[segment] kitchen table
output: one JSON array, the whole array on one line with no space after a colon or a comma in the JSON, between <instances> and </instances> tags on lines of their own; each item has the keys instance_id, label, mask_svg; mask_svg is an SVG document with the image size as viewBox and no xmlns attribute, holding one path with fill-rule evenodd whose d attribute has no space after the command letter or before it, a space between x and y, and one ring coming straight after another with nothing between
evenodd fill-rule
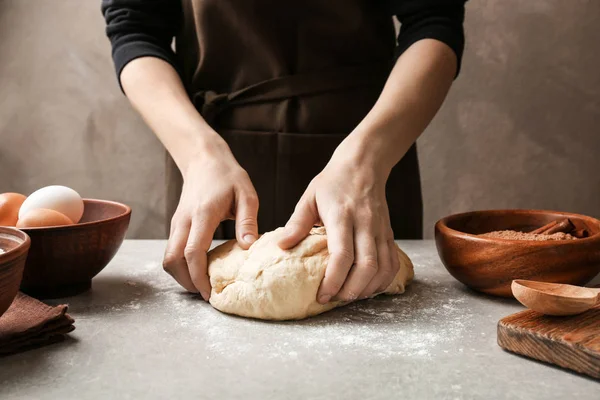
<instances>
[{"instance_id":1,"label":"kitchen table","mask_svg":"<svg viewBox=\"0 0 600 400\"><path fill-rule=\"evenodd\" d=\"M414 261L416 278L405 294L359 302L307 320L275 323L252 320L222 314L196 296L185 293L160 267L166 241L126 241L109 266L94 279L92 291L72 298L49 301L50 305L68 302L70 314L75 318L76 329L65 342L0 359L0 399L325 399L475 399L600 399L600 384L592 379L503 351L496 343L496 328L498 319L523 309L516 301L489 297L469 290L453 279L441 264L432 241L401 241L400 245Z\"/></svg>"}]
</instances>

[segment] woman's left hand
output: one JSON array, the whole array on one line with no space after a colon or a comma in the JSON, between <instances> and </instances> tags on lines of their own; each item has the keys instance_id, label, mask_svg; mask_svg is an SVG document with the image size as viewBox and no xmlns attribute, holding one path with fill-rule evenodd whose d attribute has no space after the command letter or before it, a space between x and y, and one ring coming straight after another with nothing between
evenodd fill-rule
<instances>
[{"instance_id":1,"label":"woman's left hand","mask_svg":"<svg viewBox=\"0 0 600 400\"><path fill-rule=\"evenodd\" d=\"M389 172L357 156L342 143L322 172L312 180L299 202L285 229L285 235L279 242L280 247L286 249L294 246L307 236L314 225L322 223L326 229L328 238L329 262L317 296L319 303L324 304L331 300L349 301L361 298L366 298L385 290L392 281L400 267L393 236L385 193L385 187Z\"/></svg>"}]
</instances>

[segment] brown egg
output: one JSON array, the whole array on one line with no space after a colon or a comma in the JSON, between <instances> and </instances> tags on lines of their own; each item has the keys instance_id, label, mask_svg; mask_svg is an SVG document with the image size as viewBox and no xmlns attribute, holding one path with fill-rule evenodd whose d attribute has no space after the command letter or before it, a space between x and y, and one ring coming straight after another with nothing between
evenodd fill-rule
<instances>
[{"instance_id":1,"label":"brown egg","mask_svg":"<svg viewBox=\"0 0 600 400\"><path fill-rule=\"evenodd\" d=\"M0 226L16 226L18 219L19 209L27 197L23 195L18 193L4 193L0 195Z\"/></svg>"},{"instance_id":2,"label":"brown egg","mask_svg":"<svg viewBox=\"0 0 600 400\"><path fill-rule=\"evenodd\" d=\"M61 213L50 209L35 209L28 212L19 219L16 225L17 228L46 227L72 225L74 224L68 217Z\"/></svg>"}]
</instances>

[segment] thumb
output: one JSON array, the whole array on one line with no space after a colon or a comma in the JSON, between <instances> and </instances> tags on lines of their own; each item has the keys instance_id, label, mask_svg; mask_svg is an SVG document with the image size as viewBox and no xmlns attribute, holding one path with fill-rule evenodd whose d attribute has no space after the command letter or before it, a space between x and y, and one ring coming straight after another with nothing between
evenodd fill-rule
<instances>
[{"instance_id":1,"label":"thumb","mask_svg":"<svg viewBox=\"0 0 600 400\"><path fill-rule=\"evenodd\" d=\"M311 207L311 203L305 200L300 200L293 214L285 227L284 233L278 244L281 249L288 249L294 247L307 236L314 225L319 222L318 214L315 209Z\"/></svg>"},{"instance_id":2,"label":"thumb","mask_svg":"<svg viewBox=\"0 0 600 400\"><path fill-rule=\"evenodd\" d=\"M236 238L240 246L245 249L248 249L252 243L256 241L258 237L258 231L257 216L259 205L258 198L255 196L243 195L238 198L236 209L236 214L235 218L236 222Z\"/></svg>"}]
</instances>

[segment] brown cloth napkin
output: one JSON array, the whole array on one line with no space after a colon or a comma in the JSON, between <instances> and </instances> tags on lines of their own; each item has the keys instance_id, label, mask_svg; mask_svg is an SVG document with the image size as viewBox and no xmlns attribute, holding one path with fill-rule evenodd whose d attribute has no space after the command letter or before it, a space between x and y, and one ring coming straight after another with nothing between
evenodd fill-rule
<instances>
[{"instance_id":1,"label":"brown cloth napkin","mask_svg":"<svg viewBox=\"0 0 600 400\"><path fill-rule=\"evenodd\" d=\"M59 342L64 340L66 334L74 330L73 319L66 313L68 306L64 305L52 307L24 294L19 292L8 310L0 318L0 357Z\"/></svg>"}]
</instances>

